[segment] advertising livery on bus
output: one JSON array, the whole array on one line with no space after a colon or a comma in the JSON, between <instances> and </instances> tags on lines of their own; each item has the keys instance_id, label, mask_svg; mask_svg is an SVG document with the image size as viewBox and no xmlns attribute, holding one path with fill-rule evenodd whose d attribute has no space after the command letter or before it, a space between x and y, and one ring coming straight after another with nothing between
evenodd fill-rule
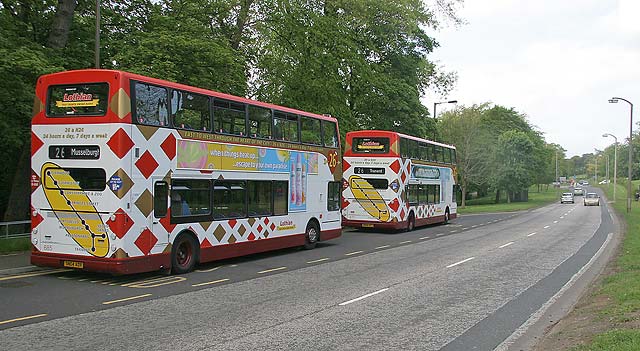
<instances>
[{"instance_id":1,"label":"advertising livery on bus","mask_svg":"<svg viewBox=\"0 0 640 351\"><path fill-rule=\"evenodd\" d=\"M455 201L456 158L455 147L389 131L366 130L346 133L345 151L343 161L343 200L342 204L343 226L362 228L376 228L413 230L417 226L441 222L446 223L456 216L457 205Z\"/></svg>"},{"instance_id":2,"label":"advertising livery on bus","mask_svg":"<svg viewBox=\"0 0 640 351\"><path fill-rule=\"evenodd\" d=\"M294 246L314 247L317 242L341 236L340 199L342 168L337 121L333 118L119 71L105 70L79 70L46 75L38 78L32 126L32 258L32 264L123 274L163 269L181 273L192 270L196 263Z\"/></svg>"}]
</instances>

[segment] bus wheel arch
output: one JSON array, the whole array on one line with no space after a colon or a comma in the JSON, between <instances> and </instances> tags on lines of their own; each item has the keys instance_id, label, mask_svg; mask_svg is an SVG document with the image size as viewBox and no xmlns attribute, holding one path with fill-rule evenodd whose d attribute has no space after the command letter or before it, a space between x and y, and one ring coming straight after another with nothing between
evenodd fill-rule
<instances>
[{"instance_id":1,"label":"bus wheel arch","mask_svg":"<svg viewBox=\"0 0 640 351\"><path fill-rule=\"evenodd\" d=\"M199 242L196 235L192 231L186 230L178 234L173 242L171 253L171 272L177 274L183 274L192 271L198 262L199 258Z\"/></svg>"},{"instance_id":2,"label":"bus wheel arch","mask_svg":"<svg viewBox=\"0 0 640 351\"><path fill-rule=\"evenodd\" d=\"M311 218L307 224L305 231L305 243L303 246L304 249L309 250L315 248L317 243L320 238L320 226L318 220L315 218Z\"/></svg>"}]
</instances>

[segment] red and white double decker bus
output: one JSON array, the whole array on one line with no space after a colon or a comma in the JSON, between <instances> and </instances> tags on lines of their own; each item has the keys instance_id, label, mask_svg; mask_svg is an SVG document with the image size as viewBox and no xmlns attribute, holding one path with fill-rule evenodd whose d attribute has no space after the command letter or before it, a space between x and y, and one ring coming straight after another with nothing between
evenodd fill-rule
<instances>
[{"instance_id":1,"label":"red and white double decker bus","mask_svg":"<svg viewBox=\"0 0 640 351\"><path fill-rule=\"evenodd\" d=\"M330 117L119 71L107 70L78 70L46 75L38 78L32 129L32 247L31 263L41 266L67 267L85 270L124 274L163 269L181 273L191 270L198 263L293 246L314 247L317 242L341 236L340 200L341 160L337 120Z\"/></svg>"},{"instance_id":2,"label":"red and white double decker bus","mask_svg":"<svg viewBox=\"0 0 640 351\"><path fill-rule=\"evenodd\" d=\"M457 215L457 206L455 197L456 163L456 147L390 131L364 130L347 133L343 164L343 200L342 204L343 226L362 228L405 229L411 231L417 226L448 221Z\"/></svg>"}]
</instances>

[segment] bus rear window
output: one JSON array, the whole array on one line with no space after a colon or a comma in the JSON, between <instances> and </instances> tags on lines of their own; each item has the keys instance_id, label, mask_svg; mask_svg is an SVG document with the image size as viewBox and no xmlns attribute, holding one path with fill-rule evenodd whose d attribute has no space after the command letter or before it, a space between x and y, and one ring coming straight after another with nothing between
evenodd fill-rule
<instances>
[{"instance_id":1,"label":"bus rear window","mask_svg":"<svg viewBox=\"0 0 640 351\"><path fill-rule=\"evenodd\" d=\"M352 143L352 151L355 153L370 153L381 154L388 153L389 149L389 138L353 138Z\"/></svg>"},{"instance_id":2,"label":"bus rear window","mask_svg":"<svg viewBox=\"0 0 640 351\"><path fill-rule=\"evenodd\" d=\"M104 169L96 168L68 168L50 167L45 170L43 182L46 189L69 190L96 191L103 191L106 186L106 174Z\"/></svg>"},{"instance_id":3,"label":"bus rear window","mask_svg":"<svg viewBox=\"0 0 640 351\"><path fill-rule=\"evenodd\" d=\"M108 83L98 83L96 84L62 85L49 87L48 95L47 116L52 117L85 116L103 116L107 113L109 88Z\"/></svg>"}]
</instances>

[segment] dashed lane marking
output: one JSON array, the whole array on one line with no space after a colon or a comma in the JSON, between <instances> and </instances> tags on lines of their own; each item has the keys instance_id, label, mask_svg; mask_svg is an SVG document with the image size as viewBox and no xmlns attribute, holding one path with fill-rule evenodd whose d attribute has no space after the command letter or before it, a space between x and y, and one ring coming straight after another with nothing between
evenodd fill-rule
<instances>
[{"instance_id":1,"label":"dashed lane marking","mask_svg":"<svg viewBox=\"0 0 640 351\"><path fill-rule=\"evenodd\" d=\"M44 317L48 315L49 314L39 314L35 315L22 317L17 318L3 321L0 321L0 325L16 322L27 320L31 319Z\"/></svg>"},{"instance_id":2,"label":"dashed lane marking","mask_svg":"<svg viewBox=\"0 0 640 351\"><path fill-rule=\"evenodd\" d=\"M547 229L551 226L548 225L546 226L544 226L543 229Z\"/></svg>"},{"instance_id":3,"label":"dashed lane marking","mask_svg":"<svg viewBox=\"0 0 640 351\"><path fill-rule=\"evenodd\" d=\"M345 254L345 256L349 256L354 255L365 252L363 251L356 251L354 252L353 252Z\"/></svg>"},{"instance_id":4,"label":"dashed lane marking","mask_svg":"<svg viewBox=\"0 0 640 351\"><path fill-rule=\"evenodd\" d=\"M318 259L306 262L308 264L318 263L321 262L326 261L331 259L329 258L320 258L322 259Z\"/></svg>"},{"instance_id":5,"label":"dashed lane marking","mask_svg":"<svg viewBox=\"0 0 640 351\"><path fill-rule=\"evenodd\" d=\"M382 245L384 246L380 246L373 249L379 250L377 249L382 249L390 247L390 245Z\"/></svg>"},{"instance_id":6,"label":"dashed lane marking","mask_svg":"<svg viewBox=\"0 0 640 351\"><path fill-rule=\"evenodd\" d=\"M499 246L499 248L504 248L509 246L513 244L514 244L514 242L511 242L507 243L503 245Z\"/></svg>"},{"instance_id":7,"label":"dashed lane marking","mask_svg":"<svg viewBox=\"0 0 640 351\"><path fill-rule=\"evenodd\" d=\"M150 294L145 294L121 299L103 302L101 303L104 305L108 305L121 302L124 302L136 299L144 298L153 295L149 293Z\"/></svg>"},{"instance_id":8,"label":"dashed lane marking","mask_svg":"<svg viewBox=\"0 0 640 351\"><path fill-rule=\"evenodd\" d=\"M217 266L209 269L198 269L194 271L199 272L205 273L214 271L219 269L223 267L222 264L221 266Z\"/></svg>"},{"instance_id":9,"label":"dashed lane marking","mask_svg":"<svg viewBox=\"0 0 640 351\"><path fill-rule=\"evenodd\" d=\"M537 234L536 232L533 232L529 234L526 236L530 237Z\"/></svg>"},{"instance_id":10,"label":"dashed lane marking","mask_svg":"<svg viewBox=\"0 0 640 351\"><path fill-rule=\"evenodd\" d=\"M340 303L339 306L343 306L359 301L364 299L381 293L388 290L390 288L386 288L370 293L354 299L344 302Z\"/></svg>"},{"instance_id":11,"label":"dashed lane marking","mask_svg":"<svg viewBox=\"0 0 640 351\"><path fill-rule=\"evenodd\" d=\"M419 240L425 240L431 238L428 236L424 237L419 238Z\"/></svg>"},{"instance_id":12,"label":"dashed lane marking","mask_svg":"<svg viewBox=\"0 0 640 351\"><path fill-rule=\"evenodd\" d=\"M476 258L475 257L472 257L465 259L461 261L451 264L447 266L445 267L447 268L451 268L464 263L472 260Z\"/></svg>"},{"instance_id":13,"label":"dashed lane marking","mask_svg":"<svg viewBox=\"0 0 640 351\"><path fill-rule=\"evenodd\" d=\"M225 282L230 280L228 279L224 278L226 279L221 279L213 281L200 283L196 284L192 284L192 287L197 287L209 285Z\"/></svg>"},{"instance_id":14,"label":"dashed lane marking","mask_svg":"<svg viewBox=\"0 0 640 351\"><path fill-rule=\"evenodd\" d=\"M403 241L398 244L400 245L409 243L413 242L410 240L406 240L408 241Z\"/></svg>"},{"instance_id":15,"label":"dashed lane marking","mask_svg":"<svg viewBox=\"0 0 640 351\"><path fill-rule=\"evenodd\" d=\"M275 268L262 271L258 272L258 274L270 273L271 272L283 270L287 269L287 267L277 267L279 268Z\"/></svg>"}]
</instances>

